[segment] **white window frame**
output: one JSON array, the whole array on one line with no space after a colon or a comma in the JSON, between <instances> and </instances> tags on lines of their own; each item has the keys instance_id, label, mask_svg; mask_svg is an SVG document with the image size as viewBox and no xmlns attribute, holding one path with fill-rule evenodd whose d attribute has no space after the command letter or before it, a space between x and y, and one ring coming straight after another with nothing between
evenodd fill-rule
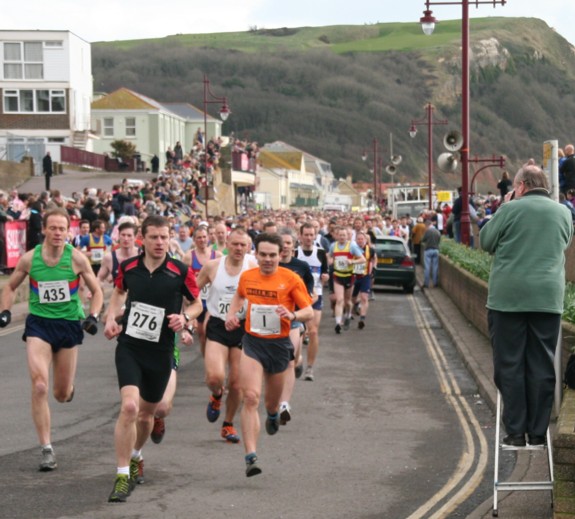
<instances>
[{"instance_id":1,"label":"white window frame","mask_svg":"<svg viewBox=\"0 0 575 519\"><path fill-rule=\"evenodd\" d=\"M4 113L41 114L66 114L66 94L64 89L5 89L3 92L3 101ZM48 92L48 98L49 110L39 110L40 102L39 97L41 92ZM24 110L24 99L32 93L32 104L31 109ZM16 109L9 109L7 103L8 98L12 100L16 99ZM54 109L57 100L61 100L62 109Z\"/></svg>"},{"instance_id":2,"label":"white window frame","mask_svg":"<svg viewBox=\"0 0 575 519\"><path fill-rule=\"evenodd\" d=\"M43 53L44 46L42 41L31 41L25 42L21 41L19 42L4 42L4 51L3 55L4 71L4 80L44 80ZM40 46L41 55L39 60L29 59L26 58L26 44L34 44ZM20 50L18 59L11 59L6 57L6 47L9 45L19 45Z\"/></svg>"},{"instance_id":3,"label":"white window frame","mask_svg":"<svg viewBox=\"0 0 575 519\"><path fill-rule=\"evenodd\" d=\"M135 137L136 135L136 117L126 117L125 120L125 133L126 137Z\"/></svg>"},{"instance_id":4,"label":"white window frame","mask_svg":"<svg viewBox=\"0 0 575 519\"><path fill-rule=\"evenodd\" d=\"M104 117L102 120L102 133L104 137L113 137L114 135L114 118L112 117Z\"/></svg>"}]
</instances>

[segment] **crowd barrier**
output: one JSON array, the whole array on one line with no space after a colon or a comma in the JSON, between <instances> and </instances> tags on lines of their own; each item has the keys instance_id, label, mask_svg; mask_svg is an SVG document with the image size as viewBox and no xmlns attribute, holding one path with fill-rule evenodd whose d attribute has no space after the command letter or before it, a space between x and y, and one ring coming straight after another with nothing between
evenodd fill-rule
<instances>
[{"instance_id":1,"label":"crowd barrier","mask_svg":"<svg viewBox=\"0 0 575 519\"><path fill-rule=\"evenodd\" d=\"M28 222L21 220L0 223L0 269L14 269L19 259L27 251L27 228ZM71 220L70 231L73 237L79 233L79 220Z\"/></svg>"}]
</instances>

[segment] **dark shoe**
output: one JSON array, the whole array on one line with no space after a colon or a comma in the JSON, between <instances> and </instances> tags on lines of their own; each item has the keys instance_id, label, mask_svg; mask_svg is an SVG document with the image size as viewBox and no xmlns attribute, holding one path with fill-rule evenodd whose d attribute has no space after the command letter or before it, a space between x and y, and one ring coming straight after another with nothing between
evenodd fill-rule
<instances>
[{"instance_id":1,"label":"dark shoe","mask_svg":"<svg viewBox=\"0 0 575 519\"><path fill-rule=\"evenodd\" d=\"M298 364L295 367L295 377L299 379L302 376L304 368L302 355L300 355L298 360Z\"/></svg>"},{"instance_id":2,"label":"dark shoe","mask_svg":"<svg viewBox=\"0 0 575 519\"><path fill-rule=\"evenodd\" d=\"M251 477L262 473L262 471L257 462L258 461L256 456L254 456L248 461L246 461L246 475L247 477Z\"/></svg>"},{"instance_id":3,"label":"dark shoe","mask_svg":"<svg viewBox=\"0 0 575 519\"><path fill-rule=\"evenodd\" d=\"M130 478L134 484L144 484L145 481L144 476L144 459L137 460L132 458L130 461Z\"/></svg>"},{"instance_id":4,"label":"dark shoe","mask_svg":"<svg viewBox=\"0 0 575 519\"><path fill-rule=\"evenodd\" d=\"M526 446L525 435L523 434L509 434L504 438L502 443L507 446L518 447L524 447Z\"/></svg>"},{"instance_id":5,"label":"dark shoe","mask_svg":"<svg viewBox=\"0 0 575 519\"><path fill-rule=\"evenodd\" d=\"M335 332L336 334L340 334L341 333L341 329L342 329L340 324L336 324L335 328Z\"/></svg>"},{"instance_id":6,"label":"dark shoe","mask_svg":"<svg viewBox=\"0 0 575 519\"><path fill-rule=\"evenodd\" d=\"M117 474L114 485L113 490L109 497L108 502L125 502L131 493L130 480L129 476L121 474Z\"/></svg>"},{"instance_id":7,"label":"dark shoe","mask_svg":"<svg viewBox=\"0 0 575 519\"><path fill-rule=\"evenodd\" d=\"M364 320L360 320L358 324L358 329L364 329L365 325L365 321Z\"/></svg>"},{"instance_id":8,"label":"dark shoe","mask_svg":"<svg viewBox=\"0 0 575 519\"><path fill-rule=\"evenodd\" d=\"M70 395L68 399L64 402L68 403L72 401L74 397L75 393L75 386L72 386L72 390Z\"/></svg>"},{"instance_id":9,"label":"dark shoe","mask_svg":"<svg viewBox=\"0 0 575 519\"><path fill-rule=\"evenodd\" d=\"M163 418L154 417L154 422L153 429L150 436L152 440L155 444L160 444L165 434L165 422Z\"/></svg>"},{"instance_id":10,"label":"dark shoe","mask_svg":"<svg viewBox=\"0 0 575 519\"><path fill-rule=\"evenodd\" d=\"M275 417L273 417L268 414L266 419L265 426L266 431L269 435L273 435L276 434L279 429L280 423L279 413L276 413Z\"/></svg>"},{"instance_id":11,"label":"dark shoe","mask_svg":"<svg viewBox=\"0 0 575 519\"><path fill-rule=\"evenodd\" d=\"M57 464L55 455L53 449L49 448L42 448L42 459L39 468L40 471L45 472L54 470L57 468Z\"/></svg>"},{"instance_id":12,"label":"dark shoe","mask_svg":"<svg viewBox=\"0 0 575 519\"><path fill-rule=\"evenodd\" d=\"M345 330L349 330L351 318L347 317L344 319L344 323L343 328Z\"/></svg>"},{"instance_id":13,"label":"dark shoe","mask_svg":"<svg viewBox=\"0 0 575 519\"><path fill-rule=\"evenodd\" d=\"M528 441L529 445L534 446L544 446L546 443L546 436L536 436L528 435Z\"/></svg>"},{"instance_id":14,"label":"dark shoe","mask_svg":"<svg viewBox=\"0 0 575 519\"><path fill-rule=\"evenodd\" d=\"M286 425L291 419L291 408L289 404L290 403L285 402L280 405L280 425Z\"/></svg>"},{"instance_id":15,"label":"dark shoe","mask_svg":"<svg viewBox=\"0 0 575 519\"><path fill-rule=\"evenodd\" d=\"M206 413L208 421L212 423L216 422L218 420L220 413L221 404L223 394L218 398L211 394Z\"/></svg>"}]
</instances>

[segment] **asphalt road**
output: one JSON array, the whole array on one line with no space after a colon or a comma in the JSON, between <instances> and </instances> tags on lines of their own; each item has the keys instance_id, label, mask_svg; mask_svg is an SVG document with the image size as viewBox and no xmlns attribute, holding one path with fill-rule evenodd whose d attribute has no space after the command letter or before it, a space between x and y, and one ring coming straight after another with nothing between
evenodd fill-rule
<instances>
[{"instance_id":1,"label":"asphalt road","mask_svg":"<svg viewBox=\"0 0 575 519\"><path fill-rule=\"evenodd\" d=\"M209 392L203 384L203 367L196 348L184 349L174 410L167 420L167 433L161 445L147 444L144 449L146 483L137 488L126 504L107 504L114 477L113 428L118 409L118 392L113 358L115 345L100 334L81 345L75 399L67 405L53 403L53 440L60 467L52 473L38 473L39 450L29 411L29 385L20 328L15 324L2 332L0 354L0 390L4 400L0 425L0 518L213 518L365 519L423 517L466 517L475 506L489 497L491 468L482 461L482 437L492 435L493 418L421 293L410 296L391 290L377 293L365 330L353 329L335 336L329 311L325 309L315 382L296 381L292 421L271 438L263 429L257 449L263 474L249 479L245 477L242 445L226 444L219 436L219 424L209 424L204 416ZM455 398L467 403L473 414L462 421ZM458 395L447 388L456 385ZM448 504L451 498L463 505ZM444 357L443 367L436 359Z\"/></svg>"}]
</instances>

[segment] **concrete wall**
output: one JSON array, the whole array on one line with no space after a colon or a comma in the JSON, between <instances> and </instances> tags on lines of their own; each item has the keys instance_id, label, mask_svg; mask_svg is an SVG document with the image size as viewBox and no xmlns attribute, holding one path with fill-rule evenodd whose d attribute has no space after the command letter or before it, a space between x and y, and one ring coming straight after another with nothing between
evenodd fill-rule
<instances>
[{"instance_id":1,"label":"concrete wall","mask_svg":"<svg viewBox=\"0 0 575 519\"><path fill-rule=\"evenodd\" d=\"M4 190L9 190L20 185L34 175L34 170L33 162L31 159L21 163L19 163L10 161L0 160L0 188Z\"/></svg>"}]
</instances>

